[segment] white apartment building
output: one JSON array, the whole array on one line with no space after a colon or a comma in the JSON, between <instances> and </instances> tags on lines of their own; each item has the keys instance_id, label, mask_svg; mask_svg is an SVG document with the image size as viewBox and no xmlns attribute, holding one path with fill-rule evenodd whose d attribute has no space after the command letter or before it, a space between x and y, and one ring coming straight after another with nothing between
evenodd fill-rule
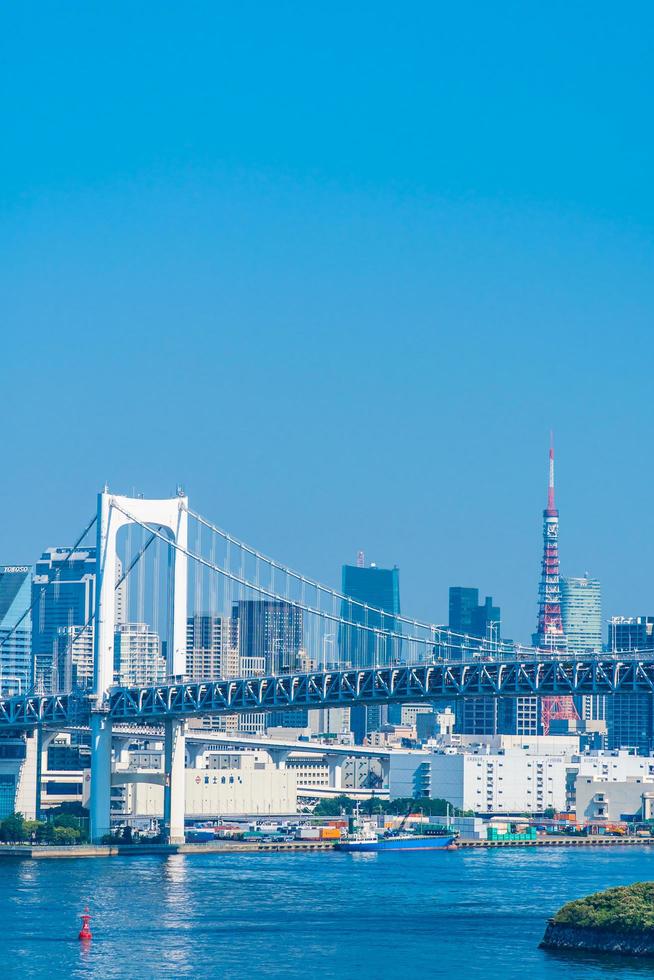
<instances>
[{"instance_id":1,"label":"white apartment building","mask_svg":"<svg viewBox=\"0 0 654 980\"><path fill-rule=\"evenodd\" d=\"M53 691L67 692L79 688L91 688L93 679L94 649L93 651L94 635L91 626L66 626L57 628L55 639L55 653L54 662L56 669L56 673L53 677Z\"/></svg>"},{"instance_id":2,"label":"white apartment building","mask_svg":"<svg viewBox=\"0 0 654 980\"><path fill-rule=\"evenodd\" d=\"M118 623L116 627L114 645L114 672L116 683L136 685L143 685L164 683L166 676L166 662L162 654L159 635L144 623Z\"/></svg>"},{"instance_id":3,"label":"white apartment building","mask_svg":"<svg viewBox=\"0 0 654 980\"><path fill-rule=\"evenodd\" d=\"M219 616L202 614L196 614L187 619L186 676L192 680L202 680L222 677L223 627L223 619Z\"/></svg>"}]
</instances>

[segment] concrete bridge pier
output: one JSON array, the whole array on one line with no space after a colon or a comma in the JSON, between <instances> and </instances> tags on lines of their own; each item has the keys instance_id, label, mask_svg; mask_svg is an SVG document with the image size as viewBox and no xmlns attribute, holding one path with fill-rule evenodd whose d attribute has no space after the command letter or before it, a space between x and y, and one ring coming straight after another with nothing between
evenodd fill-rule
<instances>
[{"instance_id":1,"label":"concrete bridge pier","mask_svg":"<svg viewBox=\"0 0 654 980\"><path fill-rule=\"evenodd\" d=\"M337 789L341 789L343 785L343 756L327 755L326 760L328 764L328 768L329 786Z\"/></svg>"},{"instance_id":2,"label":"concrete bridge pier","mask_svg":"<svg viewBox=\"0 0 654 980\"><path fill-rule=\"evenodd\" d=\"M207 744L199 742L190 742L186 744L187 768L192 769L200 769L204 768L203 763L204 756L207 750Z\"/></svg>"},{"instance_id":3,"label":"concrete bridge pier","mask_svg":"<svg viewBox=\"0 0 654 980\"><path fill-rule=\"evenodd\" d=\"M388 790L390 782L390 771L391 761L388 756L381 756L382 782L382 787Z\"/></svg>"},{"instance_id":4,"label":"concrete bridge pier","mask_svg":"<svg viewBox=\"0 0 654 980\"><path fill-rule=\"evenodd\" d=\"M174 718L166 718L165 723L164 768L165 777L164 786L164 803L163 832L166 844L184 843L185 837L185 722Z\"/></svg>"},{"instance_id":5,"label":"concrete bridge pier","mask_svg":"<svg viewBox=\"0 0 654 980\"><path fill-rule=\"evenodd\" d=\"M90 806L90 834L92 843L100 843L103 836L111 832L110 817L112 749L112 721L107 712L91 712L91 783Z\"/></svg>"},{"instance_id":6,"label":"concrete bridge pier","mask_svg":"<svg viewBox=\"0 0 654 980\"><path fill-rule=\"evenodd\" d=\"M276 767L281 770L286 769L287 760L290 754L290 750L286 750L277 748L269 748L267 751Z\"/></svg>"}]
</instances>

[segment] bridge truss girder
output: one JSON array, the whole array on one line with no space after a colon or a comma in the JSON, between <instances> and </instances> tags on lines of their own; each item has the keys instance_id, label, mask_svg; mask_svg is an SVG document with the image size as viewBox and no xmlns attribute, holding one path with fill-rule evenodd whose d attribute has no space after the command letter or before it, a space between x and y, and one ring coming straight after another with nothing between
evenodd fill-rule
<instances>
[{"instance_id":1,"label":"bridge truss girder","mask_svg":"<svg viewBox=\"0 0 654 980\"><path fill-rule=\"evenodd\" d=\"M140 687L115 687L110 690L104 707L114 722L144 721L212 715L364 704L379 704L467 697L538 697L654 693L654 660L634 660L605 657L585 660L560 659L550 660L446 662L427 665L397 666L196 682ZM93 701L84 695L66 694L47 697L17 697L0 700L0 729L35 727L42 724L67 726L88 723Z\"/></svg>"}]
</instances>

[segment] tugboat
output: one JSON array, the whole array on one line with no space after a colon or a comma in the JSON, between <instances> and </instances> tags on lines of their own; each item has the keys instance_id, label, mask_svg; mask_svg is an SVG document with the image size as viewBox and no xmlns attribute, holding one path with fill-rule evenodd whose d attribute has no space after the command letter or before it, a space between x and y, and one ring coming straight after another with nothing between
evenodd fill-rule
<instances>
[{"instance_id":1,"label":"tugboat","mask_svg":"<svg viewBox=\"0 0 654 980\"><path fill-rule=\"evenodd\" d=\"M371 822L360 823L358 807L355 813L356 829L336 844L338 850L350 852L359 852L433 850L454 849L458 833L447 828L436 827L428 833L415 833L404 830L409 814L405 815L397 830L379 834Z\"/></svg>"}]
</instances>

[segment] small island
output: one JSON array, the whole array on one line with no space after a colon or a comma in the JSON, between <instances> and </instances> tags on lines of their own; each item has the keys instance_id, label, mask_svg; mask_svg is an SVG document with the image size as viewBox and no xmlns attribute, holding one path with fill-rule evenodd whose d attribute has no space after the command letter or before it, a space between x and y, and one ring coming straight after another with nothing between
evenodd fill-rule
<instances>
[{"instance_id":1,"label":"small island","mask_svg":"<svg viewBox=\"0 0 654 980\"><path fill-rule=\"evenodd\" d=\"M612 888L569 903L562 907L548 923L541 947L550 949L600 951L617 954L640 956L654 956L654 882L640 882L629 886Z\"/></svg>"}]
</instances>

